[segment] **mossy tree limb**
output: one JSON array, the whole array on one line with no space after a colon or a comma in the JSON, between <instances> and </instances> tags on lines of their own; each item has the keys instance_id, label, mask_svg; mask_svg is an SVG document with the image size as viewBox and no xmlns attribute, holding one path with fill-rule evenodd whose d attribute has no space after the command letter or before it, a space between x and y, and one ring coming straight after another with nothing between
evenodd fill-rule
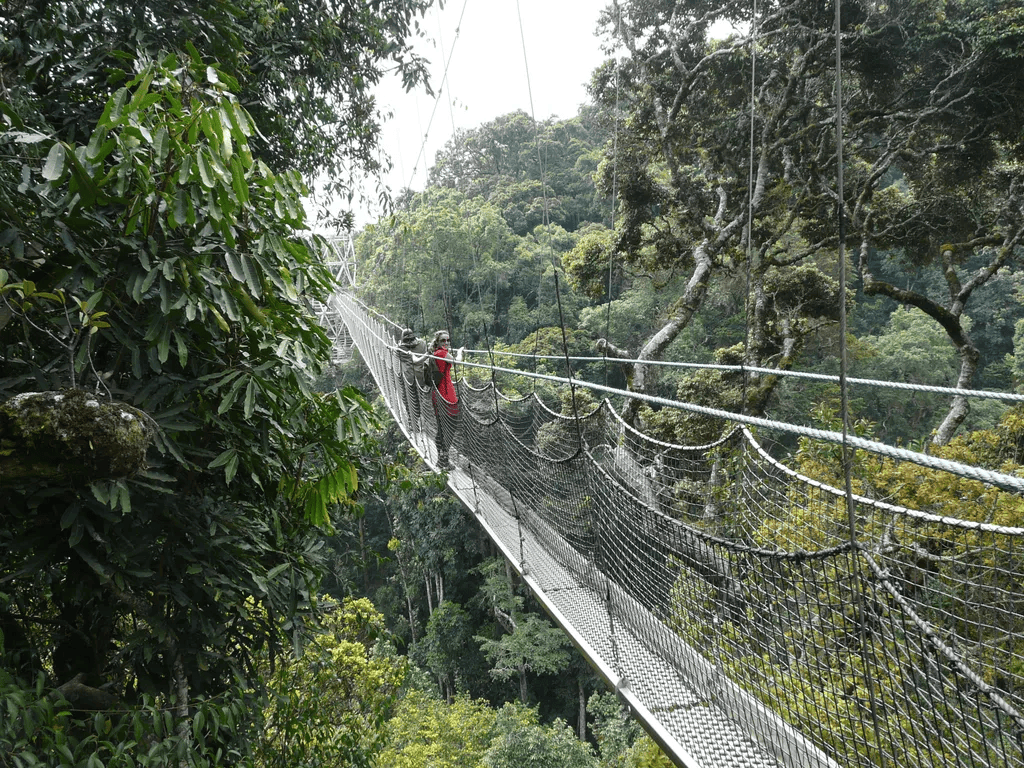
<instances>
[{"instance_id":1,"label":"mossy tree limb","mask_svg":"<svg viewBox=\"0 0 1024 768\"><path fill-rule=\"evenodd\" d=\"M100 479L116 479L130 477L145 467L146 452L153 435L148 416L131 406L107 400L81 390L22 393L7 400L0 407L0 476L7 482L64 478L76 483L86 483Z\"/></svg>"}]
</instances>

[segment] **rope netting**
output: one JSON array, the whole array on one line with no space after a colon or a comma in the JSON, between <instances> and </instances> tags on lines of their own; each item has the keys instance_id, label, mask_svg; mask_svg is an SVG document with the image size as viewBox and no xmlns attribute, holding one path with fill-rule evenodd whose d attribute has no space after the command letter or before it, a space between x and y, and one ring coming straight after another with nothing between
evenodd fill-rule
<instances>
[{"instance_id":1,"label":"rope netting","mask_svg":"<svg viewBox=\"0 0 1024 768\"><path fill-rule=\"evenodd\" d=\"M1000 523L1019 518L1024 499L976 479L905 463L913 483L942 485L952 508L914 510L870 498L873 477L899 470L901 459L858 452L860 470L851 496L857 530L851 536L846 495L832 485L803 476L777 461L746 426L737 425L713 445L683 446L651 440L623 423L607 399L574 419L569 389L544 398L502 373L501 392L486 369L463 369L457 409L433 409L432 393L405 382L390 328L343 295L334 299L388 406L414 446L436 467L438 444L451 447L450 484L478 516L552 612L679 765L892 766L1024 766L1024 529ZM987 510L979 519L962 519L967 508ZM825 457L840 448L825 442L815 448Z\"/></svg>"}]
</instances>

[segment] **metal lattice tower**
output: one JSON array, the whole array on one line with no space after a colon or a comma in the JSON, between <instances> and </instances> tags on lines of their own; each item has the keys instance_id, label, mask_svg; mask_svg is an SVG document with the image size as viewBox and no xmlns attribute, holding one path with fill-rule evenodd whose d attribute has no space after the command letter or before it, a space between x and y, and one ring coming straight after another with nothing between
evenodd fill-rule
<instances>
[{"instance_id":1,"label":"metal lattice tower","mask_svg":"<svg viewBox=\"0 0 1024 768\"><path fill-rule=\"evenodd\" d=\"M328 304L313 302L318 323L324 328L332 342L331 363L340 364L352 360L353 340L348 328L339 313ZM351 235L343 238L329 238L330 256L326 264L342 290L350 290L355 283L355 269L354 244Z\"/></svg>"}]
</instances>

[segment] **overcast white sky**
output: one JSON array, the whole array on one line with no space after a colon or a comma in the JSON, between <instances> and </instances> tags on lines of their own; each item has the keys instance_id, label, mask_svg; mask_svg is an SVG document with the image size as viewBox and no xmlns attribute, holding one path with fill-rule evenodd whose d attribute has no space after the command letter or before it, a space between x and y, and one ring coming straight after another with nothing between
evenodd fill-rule
<instances>
[{"instance_id":1,"label":"overcast white sky","mask_svg":"<svg viewBox=\"0 0 1024 768\"><path fill-rule=\"evenodd\" d=\"M432 9L423 24L433 44L418 49L431 63L431 79L436 92L442 85L446 60L450 60L441 98L436 101L420 93L405 95L395 77L378 91L380 106L392 108L396 117L383 127L383 142L396 167L387 180L394 193L405 187L422 189L435 154L451 138L454 128L474 128L519 108L541 120L554 116L565 119L575 116L580 105L589 101L586 89L591 73L604 59L595 33L599 12L608 4L607 0L446 0L445 9ZM379 210L357 211L357 226L376 220Z\"/></svg>"}]
</instances>

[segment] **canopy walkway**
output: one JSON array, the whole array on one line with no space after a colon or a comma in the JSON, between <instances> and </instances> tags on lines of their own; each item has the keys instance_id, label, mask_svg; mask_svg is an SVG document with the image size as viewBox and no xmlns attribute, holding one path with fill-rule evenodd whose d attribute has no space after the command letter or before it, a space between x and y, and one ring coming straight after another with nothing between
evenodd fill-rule
<instances>
[{"instance_id":1,"label":"canopy walkway","mask_svg":"<svg viewBox=\"0 0 1024 768\"><path fill-rule=\"evenodd\" d=\"M459 413L435 417L429 393L405 386L394 345L394 330L343 293L331 300L403 432L425 461L437 468L436 430L443 430L453 446L449 485L513 564L535 595L678 766L690 768L900 766L1024 766L1024 594L1024 529L996 524L1007 509L1020 510L1019 478L943 476L960 494L990 494L992 519L972 522L850 494L800 475L775 460L742 423L715 444L689 447L652 441L623 424L607 401L576 418L555 412L534 393L507 396L493 384L495 374L481 367L480 384L459 381Z\"/></svg>"}]
</instances>

